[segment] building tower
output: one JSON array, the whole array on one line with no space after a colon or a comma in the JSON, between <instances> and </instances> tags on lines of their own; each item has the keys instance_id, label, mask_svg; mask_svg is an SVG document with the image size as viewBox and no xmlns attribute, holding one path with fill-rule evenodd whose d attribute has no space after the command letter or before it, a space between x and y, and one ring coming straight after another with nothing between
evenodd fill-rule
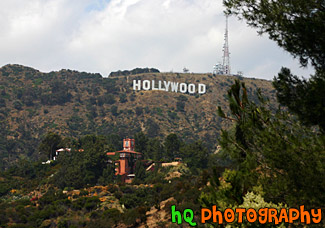
<instances>
[{"instance_id":1,"label":"building tower","mask_svg":"<svg viewBox=\"0 0 325 228\"><path fill-rule=\"evenodd\" d=\"M120 155L118 157L119 159L114 161L115 167L115 171L116 171L115 175L120 175L121 177L122 182L131 183L133 178L135 177L134 171L135 167L135 164L136 160L142 157L142 154L134 151L135 144L135 140L134 139L126 138L127 139L123 139L123 150L114 152L108 152L107 155L109 156L113 156L116 154Z\"/></svg>"},{"instance_id":2,"label":"building tower","mask_svg":"<svg viewBox=\"0 0 325 228\"><path fill-rule=\"evenodd\" d=\"M228 40L228 15L226 15L226 28L224 38L225 44L224 42L223 51L223 74L228 75L230 75L230 56Z\"/></svg>"}]
</instances>

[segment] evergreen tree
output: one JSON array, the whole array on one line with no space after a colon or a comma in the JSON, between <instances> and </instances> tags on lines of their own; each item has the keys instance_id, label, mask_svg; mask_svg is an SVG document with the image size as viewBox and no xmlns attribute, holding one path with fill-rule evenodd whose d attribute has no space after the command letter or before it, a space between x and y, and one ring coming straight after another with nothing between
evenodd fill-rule
<instances>
[{"instance_id":1,"label":"evergreen tree","mask_svg":"<svg viewBox=\"0 0 325 228\"><path fill-rule=\"evenodd\" d=\"M298 115L300 119L304 124L311 125L318 125L323 132L325 132L325 71L317 70L315 75L309 80L304 79L302 80L295 75L291 74L290 70L286 68L282 68L281 71L275 79L274 78L273 84L277 91L277 97L279 102L284 105L288 107L290 111L291 111Z\"/></svg>"},{"instance_id":2,"label":"evergreen tree","mask_svg":"<svg viewBox=\"0 0 325 228\"><path fill-rule=\"evenodd\" d=\"M107 167L103 169L102 175L98 180L98 182L102 185L107 185L113 183L115 179L115 169L114 164L107 164Z\"/></svg>"},{"instance_id":3,"label":"evergreen tree","mask_svg":"<svg viewBox=\"0 0 325 228\"><path fill-rule=\"evenodd\" d=\"M245 19L248 25L258 29L259 34L267 33L270 39L274 40L281 47L300 60L301 65L305 67L310 63L315 69L315 74L309 80L303 79L291 74L289 69L283 68L274 81L274 85L277 91L277 96L280 103L286 106L301 119L303 123L313 125L318 125L322 131L325 131L325 67L325 10L324 1L314 0L305 1L303 0L290 1L282 0L273 1L269 0L264 1L252 0L224 0L224 3L227 8L225 13L237 15L241 19Z\"/></svg>"},{"instance_id":4,"label":"evergreen tree","mask_svg":"<svg viewBox=\"0 0 325 228\"><path fill-rule=\"evenodd\" d=\"M203 145L201 141L198 141L193 143L185 145L186 146L181 147L180 152L181 157L185 163L186 163L189 168L199 169L203 169L207 167L209 153L207 149Z\"/></svg>"},{"instance_id":5,"label":"evergreen tree","mask_svg":"<svg viewBox=\"0 0 325 228\"><path fill-rule=\"evenodd\" d=\"M228 93L230 102L231 116L226 116L224 112L219 108L219 113L221 117L234 121L234 126L233 130L222 132L220 143L222 146L223 152L229 154L234 163L233 170L227 174L226 172L223 177L230 184L231 188L224 186L219 182L220 174L215 173L214 177L211 182L213 187L208 190L202 200L205 204L211 202L222 202L227 205L240 204L243 202L243 196L249 191L253 191L259 194L263 194L265 200L277 203L285 203L292 207L296 207L302 204L309 208L315 208L320 207L325 204L325 198L321 192L325 191L325 181L322 177L325 173L325 136L314 130L300 124L296 117L285 111L278 110L275 114L270 111L266 102L261 99L261 105L258 105L246 99L246 91L243 83L241 87L238 80ZM213 188L216 191L223 190L217 194L211 192Z\"/></svg>"},{"instance_id":6,"label":"evergreen tree","mask_svg":"<svg viewBox=\"0 0 325 228\"><path fill-rule=\"evenodd\" d=\"M72 148L71 152L62 154L59 156L58 161L61 167L55 175L52 180L53 183L60 188L69 187L81 188L90 185L94 185L98 182L104 183L109 181L102 178L110 178L111 172L112 167L108 166L107 162L108 158L105 153L106 138L103 136L88 135L79 139L79 145L84 151L78 151L77 148Z\"/></svg>"},{"instance_id":7,"label":"evergreen tree","mask_svg":"<svg viewBox=\"0 0 325 228\"><path fill-rule=\"evenodd\" d=\"M50 132L46 134L42 140L39 146L39 152L45 155L51 160L55 154L56 150L62 147L62 140L61 136L55 133L51 132Z\"/></svg>"},{"instance_id":8,"label":"evergreen tree","mask_svg":"<svg viewBox=\"0 0 325 228\"><path fill-rule=\"evenodd\" d=\"M148 144L148 140L149 140L147 136L141 131L141 132L135 134L134 138L135 140L135 150L138 152L146 154Z\"/></svg>"},{"instance_id":9,"label":"evergreen tree","mask_svg":"<svg viewBox=\"0 0 325 228\"><path fill-rule=\"evenodd\" d=\"M146 172L145 167L143 163L144 162L142 162L138 160L135 165L135 176L136 180L140 180L142 181L144 180L146 176Z\"/></svg>"},{"instance_id":10,"label":"evergreen tree","mask_svg":"<svg viewBox=\"0 0 325 228\"><path fill-rule=\"evenodd\" d=\"M162 159L163 153L163 149L164 149L160 142L158 138L153 138L148 141L147 150L146 155L147 153L148 158L153 159L155 161L160 161Z\"/></svg>"},{"instance_id":11,"label":"evergreen tree","mask_svg":"<svg viewBox=\"0 0 325 228\"><path fill-rule=\"evenodd\" d=\"M179 156L179 151L181 146L181 142L179 138L178 138L176 134L172 133L167 136L165 140L164 145L166 152L166 157L168 160L172 160L176 157Z\"/></svg>"}]
</instances>

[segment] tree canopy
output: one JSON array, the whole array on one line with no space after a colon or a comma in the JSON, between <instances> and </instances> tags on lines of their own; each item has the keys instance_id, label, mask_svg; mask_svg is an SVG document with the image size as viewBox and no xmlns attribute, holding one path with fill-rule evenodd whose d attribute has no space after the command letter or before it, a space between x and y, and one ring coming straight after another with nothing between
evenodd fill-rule
<instances>
[{"instance_id":1,"label":"tree canopy","mask_svg":"<svg viewBox=\"0 0 325 228\"><path fill-rule=\"evenodd\" d=\"M39 146L39 151L43 154L47 156L51 160L55 154L55 152L61 145L62 147L62 140L61 136L55 133L51 132L50 132L46 134L42 140Z\"/></svg>"},{"instance_id":2,"label":"tree canopy","mask_svg":"<svg viewBox=\"0 0 325 228\"><path fill-rule=\"evenodd\" d=\"M232 164L229 169L222 173L215 172L210 181L211 185L206 187L201 196L201 206L210 207L215 204L218 210L224 210L228 207L251 207L252 203L244 203L249 194L253 194L255 199L259 199L260 206L266 202L278 205L287 205L294 208L304 204L307 208L323 207L325 199L322 193L325 189L324 175L325 165L325 138L323 134L316 134L314 129L301 125L296 116L280 109L275 113L270 110L267 101L263 100L261 96L259 105L247 99L245 86L237 80L228 92L230 111L230 116L226 115L219 107L219 116L235 122L232 130L223 130L219 141L222 147L221 153L231 158ZM233 226L237 227L238 223Z\"/></svg>"},{"instance_id":3,"label":"tree canopy","mask_svg":"<svg viewBox=\"0 0 325 228\"><path fill-rule=\"evenodd\" d=\"M325 4L323 0L312 0L308 1L300 0L293 1L279 0L274 1L268 0L223 0L226 7L226 14L235 15L239 18L245 20L249 26L257 28L259 34L268 34L269 38L274 41L281 47L299 60L302 67L306 67L310 63L315 69L315 74L308 80L302 79L292 74L288 68L282 68L280 73L274 79L273 84L277 91L277 97L280 103L286 106L302 120L304 124L318 125L323 132L325 129L325 55Z\"/></svg>"}]
</instances>

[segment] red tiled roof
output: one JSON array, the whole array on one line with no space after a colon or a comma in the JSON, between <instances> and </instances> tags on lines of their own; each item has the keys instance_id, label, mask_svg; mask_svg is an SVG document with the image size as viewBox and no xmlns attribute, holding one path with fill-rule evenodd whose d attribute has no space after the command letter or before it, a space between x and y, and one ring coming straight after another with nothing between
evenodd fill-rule
<instances>
[{"instance_id":1,"label":"red tiled roof","mask_svg":"<svg viewBox=\"0 0 325 228\"><path fill-rule=\"evenodd\" d=\"M141 154L143 153L132 151L123 150L119 151L113 152L108 152L107 155L114 155L109 153L115 153L113 154L118 153L128 153L137 154Z\"/></svg>"}]
</instances>

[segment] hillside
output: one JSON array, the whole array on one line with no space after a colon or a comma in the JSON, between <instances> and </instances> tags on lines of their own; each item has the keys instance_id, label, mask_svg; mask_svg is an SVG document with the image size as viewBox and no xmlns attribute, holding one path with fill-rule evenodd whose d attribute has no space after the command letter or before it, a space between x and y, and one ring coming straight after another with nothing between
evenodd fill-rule
<instances>
[{"instance_id":1,"label":"hillside","mask_svg":"<svg viewBox=\"0 0 325 228\"><path fill-rule=\"evenodd\" d=\"M131 137L137 132L143 131L150 137L157 137L161 138L171 133L176 133L186 141L192 141L200 139L212 150L216 148L218 136L221 128L231 126L230 121L225 121L217 116L217 105L227 111L227 91L236 77L210 74L170 73L149 73L105 78L98 74L93 74L68 70L61 70L57 72L44 73L28 67L17 65L7 65L0 68L0 131L1 136L0 145L1 167L4 167L20 158L29 157L38 157L37 146L42 136L50 131L58 133L63 136L76 138L93 133L99 135L117 134L121 138L127 136ZM161 80L196 84L201 83L206 84L207 90L205 94L186 94L162 91L134 91L132 86L133 80L147 80ZM262 94L271 99L271 104L275 104L275 94L270 81L244 78L239 78L246 84L249 96L256 100L255 93L258 87L262 90Z\"/></svg>"}]
</instances>

